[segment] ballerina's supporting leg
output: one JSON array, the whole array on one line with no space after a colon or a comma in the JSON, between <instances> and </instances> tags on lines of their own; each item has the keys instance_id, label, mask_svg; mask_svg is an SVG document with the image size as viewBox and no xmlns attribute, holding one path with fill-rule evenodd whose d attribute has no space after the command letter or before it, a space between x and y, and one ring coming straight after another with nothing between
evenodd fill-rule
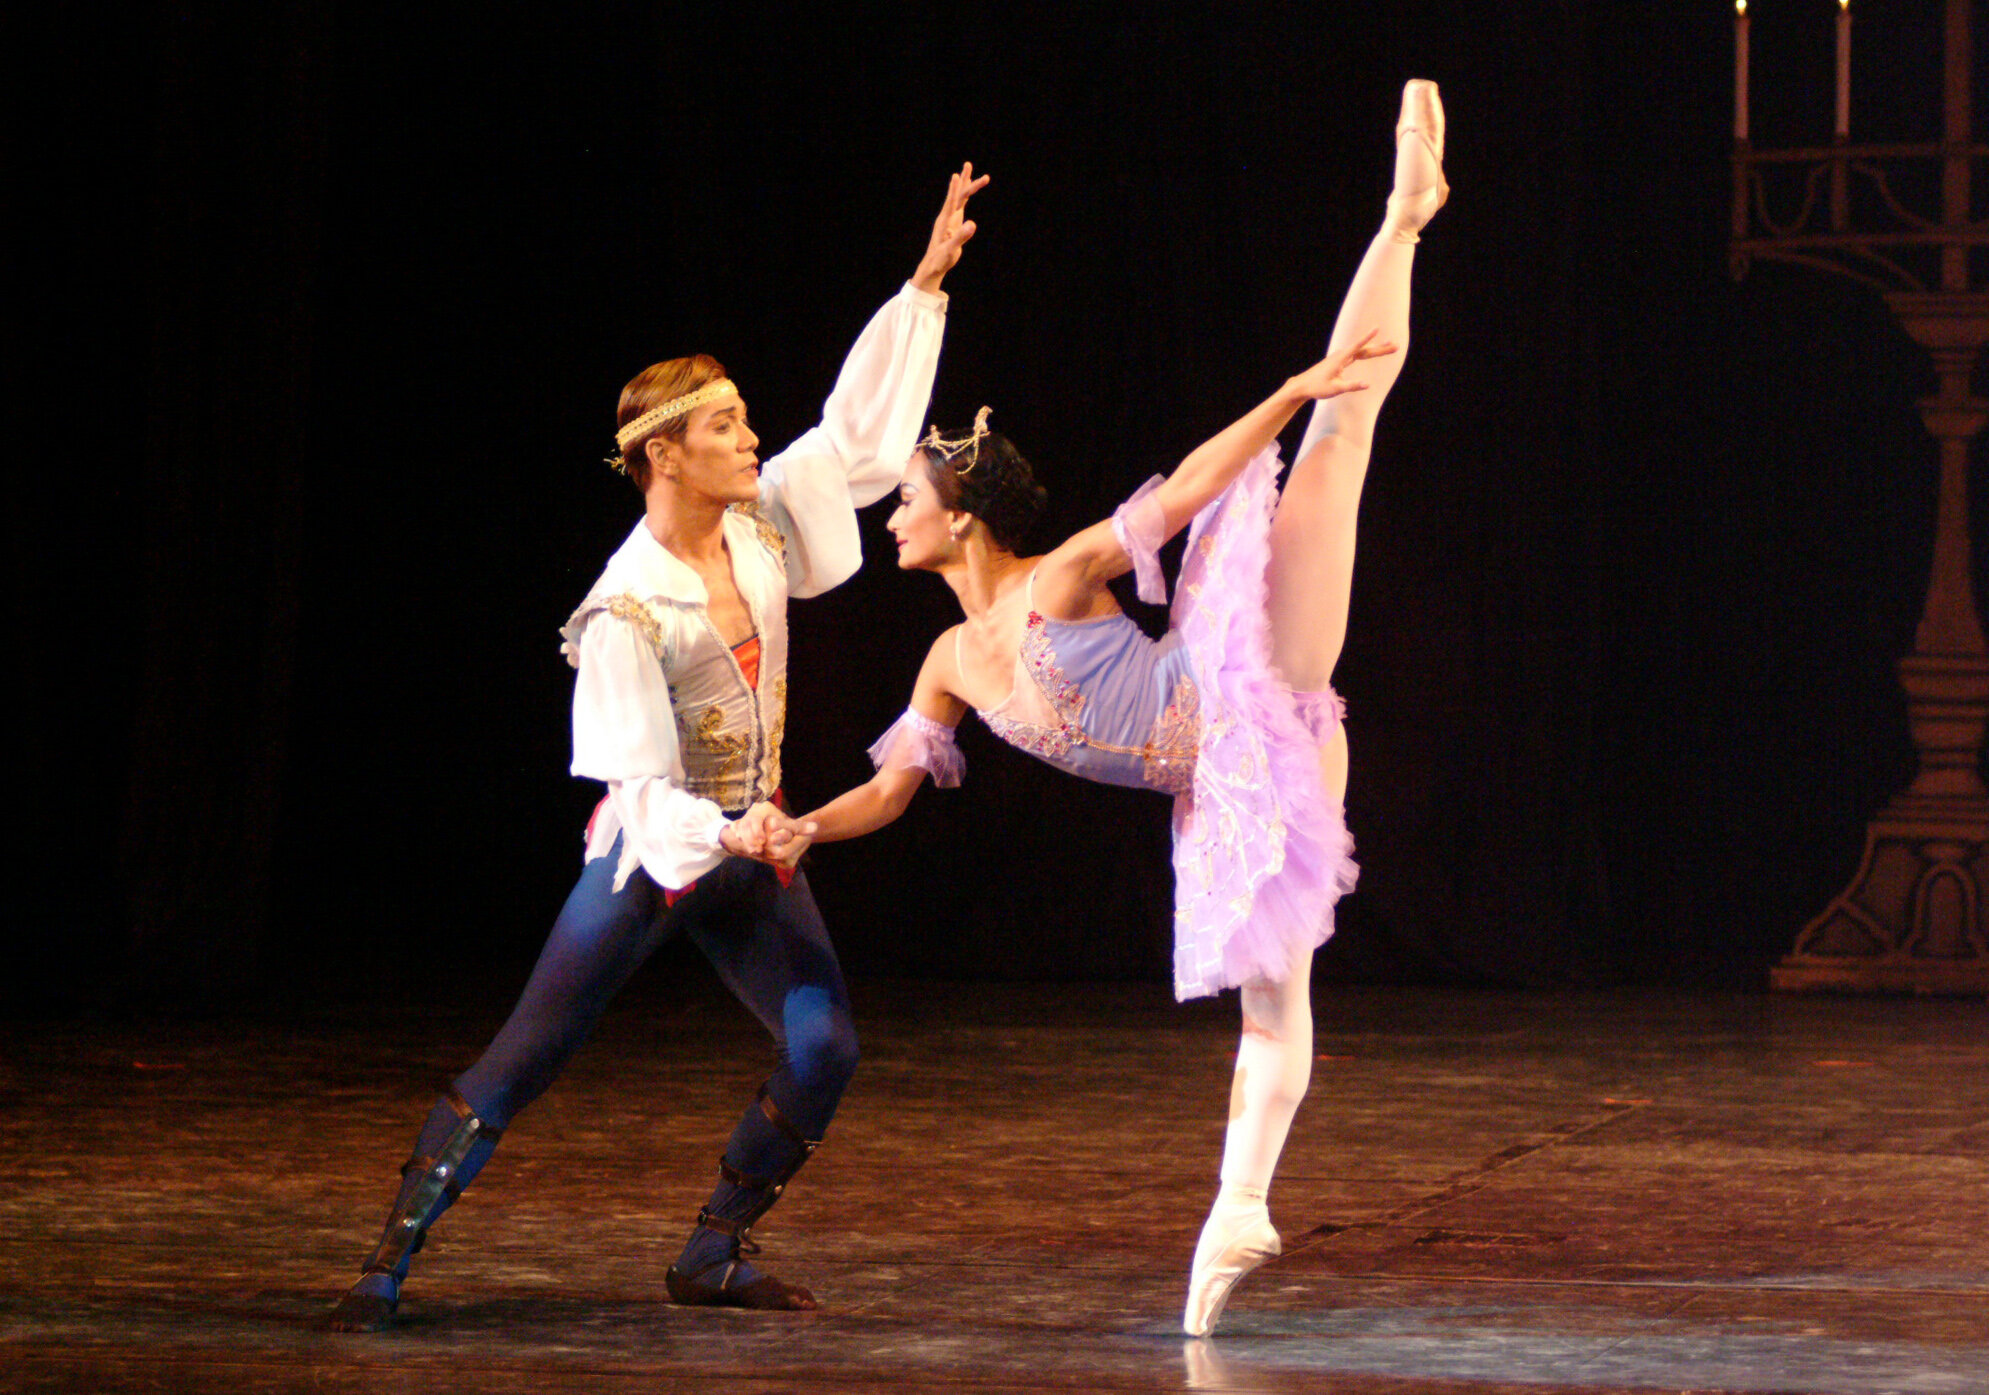
<instances>
[{"instance_id":1,"label":"ballerina's supporting leg","mask_svg":"<svg viewBox=\"0 0 1989 1395\"><path fill-rule=\"evenodd\" d=\"M1434 84L1416 80L1406 87L1397 137L1395 180L1384 224L1367 251L1344 300L1329 343L1329 352L1342 351L1373 330L1399 352L1361 365L1367 388L1316 404L1271 529L1268 606L1274 660L1296 691L1315 691L1327 687L1344 641L1350 600L1357 512L1378 413L1400 372L1409 344L1410 287L1417 235L1448 194L1441 167L1443 115Z\"/></svg>"},{"instance_id":2,"label":"ballerina's supporting leg","mask_svg":"<svg viewBox=\"0 0 1989 1395\"><path fill-rule=\"evenodd\" d=\"M1280 1252L1280 1239L1267 1214L1267 1191L1294 1116L1308 1088L1312 1059L1312 1022L1309 991L1311 950L1297 951L1284 980L1254 979L1241 989L1243 1024L1234 1075L1219 1194L1198 1240L1183 1324L1188 1335L1202 1336L1211 1329L1236 1283L1248 1272Z\"/></svg>"}]
</instances>

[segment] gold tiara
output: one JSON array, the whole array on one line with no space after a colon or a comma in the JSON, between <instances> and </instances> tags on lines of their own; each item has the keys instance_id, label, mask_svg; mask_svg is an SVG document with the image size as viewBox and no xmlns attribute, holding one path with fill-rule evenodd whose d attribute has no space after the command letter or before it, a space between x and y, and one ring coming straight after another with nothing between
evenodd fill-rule
<instances>
[{"instance_id":1,"label":"gold tiara","mask_svg":"<svg viewBox=\"0 0 1989 1395\"><path fill-rule=\"evenodd\" d=\"M704 404L728 395L737 395L737 388L730 379L722 378L691 392L669 400L646 412L619 428L616 433L617 446L625 452L629 446L672 419Z\"/></svg>"},{"instance_id":2,"label":"gold tiara","mask_svg":"<svg viewBox=\"0 0 1989 1395\"><path fill-rule=\"evenodd\" d=\"M970 435L949 440L941 438L937 425L930 428L927 436L918 443L918 448L938 457L954 468L956 476L966 476L977 466L980 443L989 433L987 422L992 408L984 405L978 411L974 419ZM962 453L968 453L968 463L963 467L955 462Z\"/></svg>"}]
</instances>

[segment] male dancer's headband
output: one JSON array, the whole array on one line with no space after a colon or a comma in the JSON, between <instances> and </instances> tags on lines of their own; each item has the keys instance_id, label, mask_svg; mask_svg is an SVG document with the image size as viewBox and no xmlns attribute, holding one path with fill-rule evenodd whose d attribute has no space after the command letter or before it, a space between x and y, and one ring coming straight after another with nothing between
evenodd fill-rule
<instances>
[{"instance_id":1,"label":"male dancer's headband","mask_svg":"<svg viewBox=\"0 0 1989 1395\"><path fill-rule=\"evenodd\" d=\"M700 406L723 397L737 394L736 386L730 379L722 378L711 383L658 405L622 426L616 432L617 445L624 453L633 444L669 421ZM610 463L620 469L621 462L611 458Z\"/></svg>"}]
</instances>

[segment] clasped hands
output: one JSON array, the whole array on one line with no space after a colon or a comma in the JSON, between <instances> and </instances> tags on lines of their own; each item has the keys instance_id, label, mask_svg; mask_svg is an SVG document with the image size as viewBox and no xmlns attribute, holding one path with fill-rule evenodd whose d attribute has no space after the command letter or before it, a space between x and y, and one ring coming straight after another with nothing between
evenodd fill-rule
<instances>
[{"instance_id":1,"label":"clasped hands","mask_svg":"<svg viewBox=\"0 0 1989 1395\"><path fill-rule=\"evenodd\" d=\"M778 868L794 869L819 827L813 820L795 820L768 801L754 805L738 819L727 823L720 835L720 845L727 854L752 858Z\"/></svg>"}]
</instances>

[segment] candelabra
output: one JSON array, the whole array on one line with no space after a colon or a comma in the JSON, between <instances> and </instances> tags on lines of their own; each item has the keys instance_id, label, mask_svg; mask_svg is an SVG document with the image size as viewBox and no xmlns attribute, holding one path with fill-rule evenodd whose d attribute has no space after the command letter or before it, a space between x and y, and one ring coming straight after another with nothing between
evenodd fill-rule
<instances>
[{"instance_id":1,"label":"candelabra","mask_svg":"<svg viewBox=\"0 0 1989 1395\"><path fill-rule=\"evenodd\" d=\"M1911 783L1869 822L1863 859L1849 886L1803 929L1770 980L1775 989L1988 994L1989 793L1981 776L1981 749L1989 717L1989 660L1973 592L1967 494L1970 443L1989 420L1989 401L1971 395L1971 380L1989 333L1989 286L1984 286L1977 249L1989 248L1989 222L1971 219L1971 178L1989 147L1972 139L1970 0L1946 0L1941 140L1922 144L1853 144L1849 138L1850 0L1838 3L1835 138L1826 147L1761 150L1749 141L1747 0L1737 1L1731 258L1736 279L1757 259L1792 263L1848 277L1877 289L1904 330L1931 355L1939 391L1919 403L1926 428L1938 444L1939 487L1930 581L1912 652L1898 666L1919 767ZM1895 188L1936 179L1939 187L1939 217L1914 212ZM1796 209L1784 222L1770 211L1776 198Z\"/></svg>"}]
</instances>

